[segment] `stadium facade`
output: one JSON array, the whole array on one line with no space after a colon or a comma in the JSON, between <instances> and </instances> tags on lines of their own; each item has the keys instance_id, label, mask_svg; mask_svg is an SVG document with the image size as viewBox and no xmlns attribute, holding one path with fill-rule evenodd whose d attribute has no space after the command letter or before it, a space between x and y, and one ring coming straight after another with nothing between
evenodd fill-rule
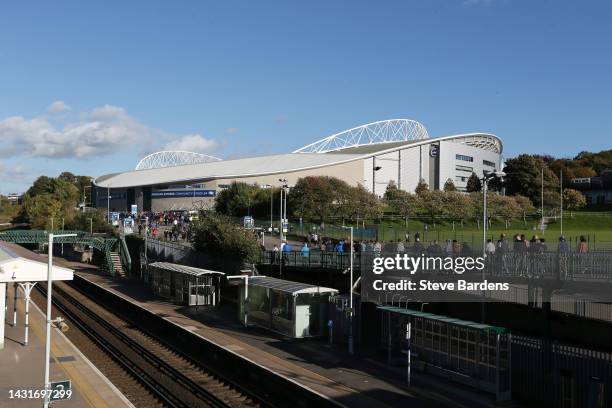
<instances>
[{"instance_id":1,"label":"stadium facade","mask_svg":"<svg viewBox=\"0 0 612 408\"><path fill-rule=\"evenodd\" d=\"M290 153L226 160L190 152L158 152L144 158L133 171L105 175L94 179L92 201L96 207L109 208L114 211L127 211L134 203L140 211L188 210L211 205L217 193L234 182L244 182L265 187L282 185L284 179L290 187L300 178L308 176L331 176L339 178L354 186L362 185L379 196L383 195L389 183L393 182L402 190L413 191L421 178L433 189L441 189L448 178L453 181L458 190L465 190L467 181L473 171L481 178L484 173L501 169L503 145L501 139L490 133L472 133L430 138L425 127L418 122L406 119L394 119L367 124L332 135Z\"/></svg>"}]
</instances>

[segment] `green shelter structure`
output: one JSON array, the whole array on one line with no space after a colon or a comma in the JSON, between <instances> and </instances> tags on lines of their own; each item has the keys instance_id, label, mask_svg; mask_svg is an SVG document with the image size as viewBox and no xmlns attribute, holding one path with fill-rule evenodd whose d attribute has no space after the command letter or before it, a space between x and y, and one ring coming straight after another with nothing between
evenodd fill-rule
<instances>
[{"instance_id":1,"label":"green shelter structure","mask_svg":"<svg viewBox=\"0 0 612 408\"><path fill-rule=\"evenodd\" d=\"M394 306L380 305L376 308L382 313L381 324L381 345L387 349L389 361L396 355L401 355L417 370L439 375L494 394L498 401L509 400L511 396L510 362L511 358L511 335L505 328Z\"/></svg>"},{"instance_id":2,"label":"green shelter structure","mask_svg":"<svg viewBox=\"0 0 612 408\"><path fill-rule=\"evenodd\" d=\"M179 304L190 306L215 306L220 302L221 296L220 280L225 274L222 272L214 271L166 262L155 262L148 265L148 280L154 294Z\"/></svg>"},{"instance_id":3,"label":"green shelter structure","mask_svg":"<svg viewBox=\"0 0 612 408\"><path fill-rule=\"evenodd\" d=\"M331 297L338 293L337 289L328 288L263 276L249 276L240 287L239 306L240 319L245 326L253 325L265 328L293 338L299 338L319 336L325 335L329 318L330 302Z\"/></svg>"}]
</instances>

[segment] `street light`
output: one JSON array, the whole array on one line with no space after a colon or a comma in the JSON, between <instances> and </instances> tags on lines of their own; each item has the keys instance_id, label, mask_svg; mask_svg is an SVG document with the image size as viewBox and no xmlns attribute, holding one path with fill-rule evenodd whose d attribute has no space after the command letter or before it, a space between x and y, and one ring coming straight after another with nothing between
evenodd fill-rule
<instances>
[{"instance_id":1,"label":"street light","mask_svg":"<svg viewBox=\"0 0 612 408\"><path fill-rule=\"evenodd\" d=\"M48 256L47 289L46 329L45 360L45 371L44 375L45 389L47 393L44 400L44 408L49 408L50 392L49 371L51 336L51 328L52 324L57 324L60 326L66 327L61 318L54 320L51 319L52 302L52 271L53 267L52 263L53 249L53 242L54 238L76 236L76 234L63 234L55 235L49 232L48 237Z\"/></svg>"},{"instance_id":2,"label":"street light","mask_svg":"<svg viewBox=\"0 0 612 408\"><path fill-rule=\"evenodd\" d=\"M487 216L487 190L488 182L493 179L498 178L506 177L506 173L502 171L495 171L493 172L488 172L484 173L484 177L482 178L483 186L483 257L486 258L486 242Z\"/></svg>"},{"instance_id":3,"label":"street light","mask_svg":"<svg viewBox=\"0 0 612 408\"><path fill-rule=\"evenodd\" d=\"M110 223L111 223L110 216L110 197L111 199L110 191L110 183L107 187L107 222Z\"/></svg>"},{"instance_id":4,"label":"street light","mask_svg":"<svg viewBox=\"0 0 612 408\"><path fill-rule=\"evenodd\" d=\"M264 184L266 185L261 185L261 188L266 189L270 189L270 227L269 231L271 235L273 228L273 189L272 185L268 184Z\"/></svg>"},{"instance_id":5,"label":"street light","mask_svg":"<svg viewBox=\"0 0 612 408\"><path fill-rule=\"evenodd\" d=\"M349 331L348 344L349 354L354 354L353 333L353 279L354 275L353 260L354 255L353 234L354 231L353 226L342 226L346 229L350 229L350 265L349 269L350 273L349 298Z\"/></svg>"},{"instance_id":6,"label":"street light","mask_svg":"<svg viewBox=\"0 0 612 408\"><path fill-rule=\"evenodd\" d=\"M482 179L483 185L483 250L483 259L486 259L487 222L488 221L487 212L487 187L489 181L495 178L501 178L507 175L502 171L495 171L493 172L485 172ZM481 308L481 320L483 324L485 320L485 292L483 289L482 293ZM485 270L483 267L482 272L482 283L485 279Z\"/></svg>"},{"instance_id":7,"label":"street light","mask_svg":"<svg viewBox=\"0 0 612 408\"><path fill-rule=\"evenodd\" d=\"M278 179L282 184L281 188L280 201L280 220L281 222L280 235L281 247L284 237L284 228L286 220L286 206L288 187L286 179Z\"/></svg>"},{"instance_id":8,"label":"street light","mask_svg":"<svg viewBox=\"0 0 612 408\"><path fill-rule=\"evenodd\" d=\"M92 189L92 186L83 186L83 211L86 211L84 210L85 208L87 203L86 198L86 190L87 188ZM91 191L90 194L91 196Z\"/></svg>"}]
</instances>

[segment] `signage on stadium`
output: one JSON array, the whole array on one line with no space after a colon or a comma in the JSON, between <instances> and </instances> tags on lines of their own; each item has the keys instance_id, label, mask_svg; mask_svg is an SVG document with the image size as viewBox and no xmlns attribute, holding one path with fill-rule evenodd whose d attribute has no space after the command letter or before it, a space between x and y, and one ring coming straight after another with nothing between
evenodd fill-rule
<instances>
[{"instance_id":1,"label":"signage on stadium","mask_svg":"<svg viewBox=\"0 0 612 408\"><path fill-rule=\"evenodd\" d=\"M213 197L217 194L215 190L164 190L162 191L154 191L150 194L152 198L178 198L183 197L187 198L192 197Z\"/></svg>"}]
</instances>

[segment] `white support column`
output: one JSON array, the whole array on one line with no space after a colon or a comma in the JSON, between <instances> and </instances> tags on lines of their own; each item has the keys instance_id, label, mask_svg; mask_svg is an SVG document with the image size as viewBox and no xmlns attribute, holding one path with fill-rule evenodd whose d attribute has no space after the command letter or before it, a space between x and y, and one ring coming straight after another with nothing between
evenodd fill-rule
<instances>
[{"instance_id":1,"label":"white support column","mask_svg":"<svg viewBox=\"0 0 612 408\"><path fill-rule=\"evenodd\" d=\"M13 286L14 295L13 298L14 302L13 303L13 321L12 326L16 328L17 322L17 302L18 296L17 283L14 283Z\"/></svg>"},{"instance_id":2,"label":"white support column","mask_svg":"<svg viewBox=\"0 0 612 408\"><path fill-rule=\"evenodd\" d=\"M0 350L4 349L4 333L5 319L6 309L5 311L6 303L6 283L0 283L0 302L5 304L0 304L0 321L2 322L0 325Z\"/></svg>"},{"instance_id":3,"label":"white support column","mask_svg":"<svg viewBox=\"0 0 612 408\"><path fill-rule=\"evenodd\" d=\"M26 282L19 284L24 292L25 309L24 328L24 346L27 346L29 341L29 304L31 297L31 292L36 283Z\"/></svg>"}]
</instances>

